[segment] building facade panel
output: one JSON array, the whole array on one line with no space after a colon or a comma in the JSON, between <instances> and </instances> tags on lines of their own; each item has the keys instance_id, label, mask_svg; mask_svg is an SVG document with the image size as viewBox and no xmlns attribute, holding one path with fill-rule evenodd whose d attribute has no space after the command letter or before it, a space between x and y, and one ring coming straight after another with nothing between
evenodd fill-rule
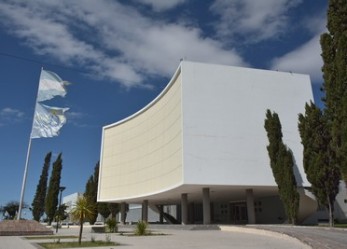
<instances>
[{"instance_id":1,"label":"building facade panel","mask_svg":"<svg viewBox=\"0 0 347 249\"><path fill-rule=\"evenodd\" d=\"M182 96L183 112L185 183L192 184L270 186L276 186L271 169L267 149L268 141L264 125L266 110L269 109L278 113L282 124L282 129L284 136L284 141L293 152L297 165L296 166L298 185L308 185L302 164L302 147L297 126L298 120L298 114L304 112L305 103L314 100L309 77L305 75L235 67L187 62L184 62L182 68Z\"/></svg>"},{"instance_id":2,"label":"building facade panel","mask_svg":"<svg viewBox=\"0 0 347 249\"><path fill-rule=\"evenodd\" d=\"M182 183L182 121L181 98L181 78L179 75L163 95L149 108L143 110L134 117L104 128L101 157L102 165L100 172L99 200L125 199L133 197L145 196L150 194L157 193L165 189L169 189Z\"/></svg>"}]
</instances>

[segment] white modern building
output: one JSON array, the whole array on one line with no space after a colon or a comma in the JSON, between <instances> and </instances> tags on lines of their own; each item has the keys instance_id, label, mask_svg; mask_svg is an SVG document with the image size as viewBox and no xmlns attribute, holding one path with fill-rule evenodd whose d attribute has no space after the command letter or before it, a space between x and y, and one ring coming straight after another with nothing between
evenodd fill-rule
<instances>
[{"instance_id":1,"label":"white modern building","mask_svg":"<svg viewBox=\"0 0 347 249\"><path fill-rule=\"evenodd\" d=\"M182 224L197 223L209 224L214 223L282 223L286 221L284 210L278 195L278 189L271 170L267 149L268 141L264 125L266 109L277 112L281 120L284 143L292 150L295 160L295 173L300 192L300 220L302 221L316 210L317 206L313 196L304 188L311 186L306 178L302 164L303 150L298 130L298 113L304 113L305 102L314 101L309 76L298 74L182 61L167 86L158 97L141 110L125 119L103 128L99 180L98 201L123 203L142 204L142 219L147 220L149 207L165 216L165 206L178 205L176 217Z\"/></svg>"}]
</instances>

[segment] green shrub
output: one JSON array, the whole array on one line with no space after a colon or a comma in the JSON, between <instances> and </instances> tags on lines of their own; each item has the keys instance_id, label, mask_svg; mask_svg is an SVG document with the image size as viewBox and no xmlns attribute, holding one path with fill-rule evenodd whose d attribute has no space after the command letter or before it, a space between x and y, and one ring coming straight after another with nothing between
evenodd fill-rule
<instances>
[{"instance_id":1,"label":"green shrub","mask_svg":"<svg viewBox=\"0 0 347 249\"><path fill-rule=\"evenodd\" d=\"M149 232L147 230L148 225L147 222L143 221L138 221L137 226L136 224L135 235L142 236L149 234Z\"/></svg>"},{"instance_id":2,"label":"green shrub","mask_svg":"<svg viewBox=\"0 0 347 249\"><path fill-rule=\"evenodd\" d=\"M106 221L107 231L113 233L117 232L118 228L117 227L117 223L115 219L114 218L110 218L112 219L109 219Z\"/></svg>"}]
</instances>

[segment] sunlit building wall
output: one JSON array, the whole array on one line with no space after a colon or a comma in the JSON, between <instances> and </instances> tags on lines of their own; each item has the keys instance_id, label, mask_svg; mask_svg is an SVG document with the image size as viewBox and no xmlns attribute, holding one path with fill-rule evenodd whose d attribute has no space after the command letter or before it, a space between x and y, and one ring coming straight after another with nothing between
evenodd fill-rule
<instances>
[{"instance_id":1,"label":"sunlit building wall","mask_svg":"<svg viewBox=\"0 0 347 249\"><path fill-rule=\"evenodd\" d=\"M241 200L239 205L242 210L246 209L253 224L258 215L258 220L264 220L266 210L262 211L263 215L254 213L256 200L264 199L263 203L271 203L271 198L278 198L277 187L272 173L266 148L268 141L264 127L266 109L277 112L281 120L284 143L292 150L295 161L294 169L298 185L301 187L302 203L302 217L306 216L315 208L311 196L302 188L310 185L306 178L302 163L302 147L298 130L298 114L304 112L305 102L314 101L309 76L287 72L280 72L182 61L168 85L158 97L140 111L125 119L103 128L98 197L98 201L106 201L134 203L144 203L151 205L172 204L177 203L185 207L191 203L228 203L226 208L229 213L234 209L230 203ZM203 214L209 222L208 214L213 212L205 208ZM183 207L181 216L186 219L188 214Z\"/></svg>"}]
</instances>

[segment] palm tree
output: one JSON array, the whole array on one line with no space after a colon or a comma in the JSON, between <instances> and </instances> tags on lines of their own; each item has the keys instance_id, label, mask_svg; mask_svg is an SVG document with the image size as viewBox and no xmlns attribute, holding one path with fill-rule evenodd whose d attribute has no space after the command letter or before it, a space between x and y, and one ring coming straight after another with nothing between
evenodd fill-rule
<instances>
[{"instance_id":1,"label":"palm tree","mask_svg":"<svg viewBox=\"0 0 347 249\"><path fill-rule=\"evenodd\" d=\"M94 213L94 205L88 202L87 198L83 196L82 196L78 198L74 207L71 212L72 218L80 223L79 240L79 244L81 244L82 233L83 231L83 226L84 220L90 218Z\"/></svg>"}]
</instances>

